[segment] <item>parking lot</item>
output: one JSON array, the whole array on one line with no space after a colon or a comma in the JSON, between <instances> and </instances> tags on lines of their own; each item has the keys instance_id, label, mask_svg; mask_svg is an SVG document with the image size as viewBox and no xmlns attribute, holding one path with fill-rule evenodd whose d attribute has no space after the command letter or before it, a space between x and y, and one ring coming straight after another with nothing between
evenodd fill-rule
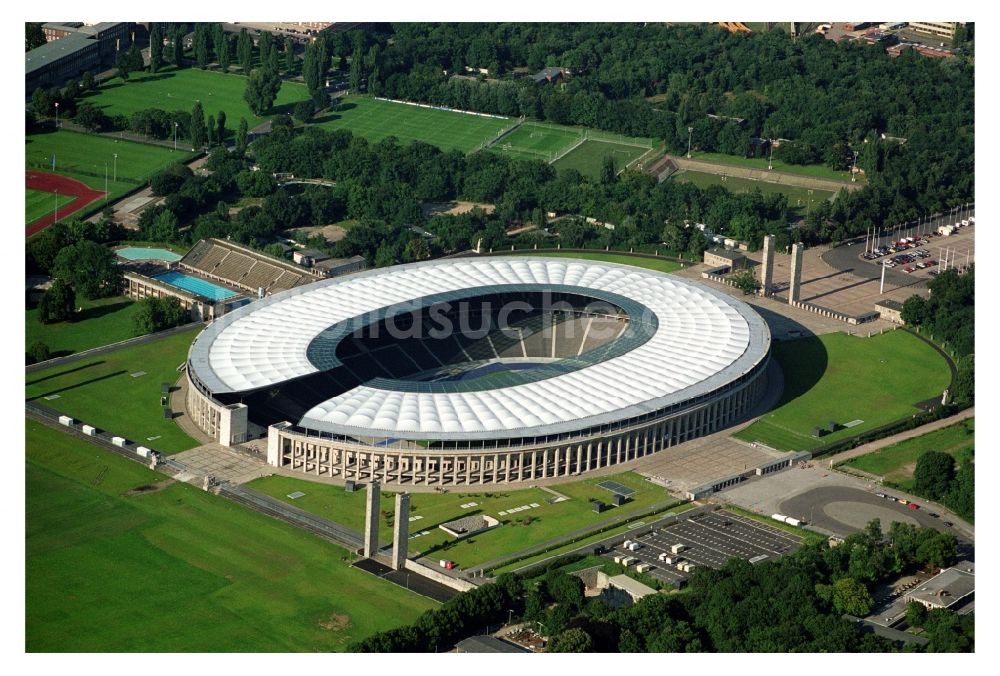
<instances>
[{"instance_id":1,"label":"parking lot","mask_svg":"<svg viewBox=\"0 0 1000 676\"><path fill-rule=\"evenodd\" d=\"M952 219L942 225L949 228L950 235L943 235L935 228L927 227L904 230L882 240L869 243L869 249L858 255L863 259L873 264L923 279L929 279L944 269L952 267L963 268L974 262L974 216Z\"/></svg>"},{"instance_id":2,"label":"parking lot","mask_svg":"<svg viewBox=\"0 0 1000 676\"><path fill-rule=\"evenodd\" d=\"M638 538L641 547L636 551L628 551L622 545L605 555L609 557L626 555L637 559L632 565L643 563L653 566L645 573L660 581L677 587L688 579L688 573L677 569L674 563L668 564L660 560L660 554L672 555L671 548L675 545L684 545L684 550L678 554L682 563L690 563L697 567L720 568L731 558L740 558L754 563L779 557L795 550L800 544L799 538L783 531L723 510L697 514Z\"/></svg>"}]
</instances>

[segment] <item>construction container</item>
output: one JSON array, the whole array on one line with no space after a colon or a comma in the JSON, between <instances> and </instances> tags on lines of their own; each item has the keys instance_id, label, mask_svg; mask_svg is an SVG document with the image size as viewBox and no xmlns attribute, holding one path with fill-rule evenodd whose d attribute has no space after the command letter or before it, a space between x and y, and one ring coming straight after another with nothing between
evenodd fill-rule
<instances>
[{"instance_id":1,"label":"construction container","mask_svg":"<svg viewBox=\"0 0 1000 676\"><path fill-rule=\"evenodd\" d=\"M785 522L790 525L796 526L800 526L802 522L798 519L791 517L786 517Z\"/></svg>"},{"instance_id":2,"label":"construction container","mask_svg":"<svg viewBox=\"0 0 1000 676\"><path fill-rule=\"evenodd\" d=\"M60 424L67 426L72 426L74 423L74 418L67 416L63 415L58 418Z\"/></svg>"},{"instance_id":3,"label":"construction container","mask_svg":"<svg viewBox=\"0 0 1000 676\"><path fill-rule=\"evenodd\" d=\"M629 550L634 552L639 550L642 546L641 543L637 542L632 542L628 547Z\"/></svg>"},{"instance_id":4,"label":"construction container","mask_svg":"<svg viewBox=\"0 0 1000 676\"><path fill-rule=\"evenodd\" d=\"M781 522L785 522L786 517L785 516L781 514L776 513L771 515L771 519Z\"/></svg>"},{"instance_id":5,"label":"construction container","mask_svg":"<svg viewBox=\"0 0 1000 676\"><path fill-rule=\"evenodd\" d=\"M677 554L687 549L686 545L679 543L671 546L671 551L673 554Z\"/></svg>"},{"instance_id":6,"label":"construction container","mask_svg":"<svg viewBox=\"0 0 1000 676\"><path fill-rule=\"evenodd\" d=\"M96 429L92 426L84 424L81 428L83 433L92 436L96 436Z\"/></svg>"},{"instance_id":7,"label":"construction container","mask_svg":"<svg viewBox=\"0 0 1000 676\"><path fill-rule=\"evenodd\" d=\"M127 443L127 441L124 437L114 436L111 441L113 445L124 448Z\"/></svg>"},{"instance_id":8,"label":"construction container","mask_svg":"<svg viewBox=\"0 0 1000 676\"><path fill-rule=\"evenodd\" d=\"M143 446L139 446L135 449L137 454L144 458L148 458L152 452L149 448Z\"/></svg>"}]
</instances>

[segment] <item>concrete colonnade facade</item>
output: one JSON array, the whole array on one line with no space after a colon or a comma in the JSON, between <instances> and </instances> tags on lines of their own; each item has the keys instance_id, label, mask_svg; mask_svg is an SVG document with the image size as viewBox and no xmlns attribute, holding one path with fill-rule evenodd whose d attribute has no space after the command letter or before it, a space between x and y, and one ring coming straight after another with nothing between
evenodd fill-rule
<instances>
[{"instance_id":1,"label":"concrete colonnade facade","mask_svg":"<svg viewBox=\"0 0 1000 676\"><path fill-rule=\"evenodd\" d=\"M310 435L286 423L270 426L267 462L271 465L313 476L407 486L482 486L575 476L656 453L680 443L721 430L750 412L762 393L767 362L765 358L744 380L721 395L621 430L547 443L507 446L472 450L422 448L415 444L410 448L376 447Z\"/></svg>"}]
</instances>

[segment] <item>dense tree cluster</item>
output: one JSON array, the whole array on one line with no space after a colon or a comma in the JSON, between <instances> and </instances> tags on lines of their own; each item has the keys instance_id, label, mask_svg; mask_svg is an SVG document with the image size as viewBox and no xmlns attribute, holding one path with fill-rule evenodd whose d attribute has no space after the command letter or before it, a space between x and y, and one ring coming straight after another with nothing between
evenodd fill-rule
<instances>
[{"instance_id":1,"label":"dense tree cluster","mask_svg":"<svg viewBox=\"0 0 1000 676\"><path fill-rule=\"evenodd\" d=\"M973 265L967 273L960 274L953 268L938 275L928 283L929 299L917 294L904 301L901 316L906 324L917 327L933 336L936 342L944 343L959 356L971 355L975 348L974 329L975 273Z\"/></svg>"},{"instance_id":2,"label":"dense tree cluster","mask_svg":"<svg viewBox=\"0 0 1000 676\"><path fill-rule=\"evenodd\" d=\"M956 460L949 454L938 451L929 451L918 457L914 472L914 493L940 502L957 513L961 517L970 521L974 521L975 503L975 467L973 459L969 457L956 470ZM965 429L971 435L973 430Z\"/></svg>"},{"instance_id":3,"label":"dense tree cluster","mask_svg":"<svg viewBox=\"0 0 1000 676\"><path fill-rule=\"evenodd\" d=\"M391 38L374 34L375 43L351 57L352 80L374 82L383 95L500 114L517 115L662 139L671 152L686 150L689 126L694 148L740 155L766 154L769 139L783 139L775 155L793 163L822 163L845 170L858 150L858 166L866 171L869 187L816 209L802 237L806 241L829 241L862 232L873 224L900 223L972 198L974 173L973 68L965 59L928 59L909 51L894 60L879 46L829 41L811 34L794 41L780 31L734 35L710 25L610 24L503 24L395 24ZM560 87L508 75L516 69L532 73L544 66L567 67L574 73ZM487 79L457 77L467 66L490 69Z\"/></svg>"},{"instance_id":4,"label":"dense tree cluster","mask_svg":"<svg viewBox=\"0 0 1000 676\"><path fill-rule=\"evenodd\" d=\"M438 609L425 611L414 624L375 634L352 644L348 649L354 652L436 652L450 648L457 640L482 631L489 624L499 624L507 620L509 609L520 612L521 582L511 575L501 575L494 584L488 584L458 595L443 604Z\"/></svg>"},{"instance_id":5,"label":"dense tree cluster","mask_svg":"<svg viewBox=\"0 0 1000 676\"><path fill-rule=\"evenodd\" d=\"M147 298L139 301L139 306L133 318L133 326L135 335L143 335L182 325L190 320L190 313L182 308L180 300L174 297L165 297L161 298Z\"/></svg>"},{"instance_id":6,"label":"dense tree cluster","mask_svg":"<svg viewBox=\"0 0 1000 676\"><path fill-rule=\"evenodd\" d=\"M489 584L451 600L439 610L426 613L413 625L378 634L353 645L356 651L437 651L464 637L481 632L486 624L505 620L508 609L539 628L549 639L548 652L886 652L896 649L889 641L857 630L842 615L867 616L873 605L870 588L880 581L920 566L950 566L956 555L955 536L895 522L886 534L877 520L836 546L809 546L779 559L755 565L733 558L719 570L702 568L693 574L685 594L652 594L633 605L615 609L598 600L586 601L581 580L560 570L558 561L545 572L520 581L502 575L494 594L487 595ZM913 612L914 621L927 629L929 651L969 651L973 649L973 622L948 611Z\"/></svg>"}]
</instances>

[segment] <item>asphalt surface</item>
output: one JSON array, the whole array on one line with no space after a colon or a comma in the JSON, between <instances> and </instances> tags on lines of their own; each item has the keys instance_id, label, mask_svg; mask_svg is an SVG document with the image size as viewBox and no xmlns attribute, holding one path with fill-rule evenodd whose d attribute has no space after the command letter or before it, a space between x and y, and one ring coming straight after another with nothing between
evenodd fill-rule
<instances>
[{"instance_id":1,"label":"asphalt surface","mask_svg":"<svg viewBox=\"0 0 1000 676\"><path fill-rule=\"evenodd\" d=\"M679 555L685 561L700 567L719 569L731 558L760 561L767 559L772 560L797 549L802 544L798 537L754 520L744 518L728 512L716 511L696 514L637 538L642 546L636 551L630 551L619 545L607 556L626 555L653 566L646 574L661 581L676 585L688 577L687 573L677 570L675 566L658 560L661 553L670 554L672 545L681 544L687 547Z\"/></svg>"},{"instance_id":2,"label":"asphalt surface","mask_svg":"<svg viewBox=\"0 0 1000 676\"><path fill-rule=\"evenodd\" d=\"M442 584L413 572L405 570L397 571L375 560L366 558L358 561L353 564L357 568L373 574L416 593L442 603L446 602L458 594L458 591Z\"/></svg>"},{"instance_id":3,"label":"asphalt surface","mask_svg":"<svg viewBox=\"0 0 1000 676\"><path fill-rule=\"evenodd\" d=\"M961 540L965 539L958 530L943 525L943 518L930 517L930 510L921 505L920 509L912 509L862 489L842 486L821 486L804 492L783 501L779 506L779 511L783 514L805 519L812 525L832 532L844 534L855 532L864 527L854 523L845 523L851 519L848 503L867 505L880 508L876 511L868 510L867 517L879 512L900 516L899 520L910 523L915 522L920 526L934 528L940 531L952 533ZM882 489L878 491L899 497L902 493L889 489ZM887 529L890 523L885 519L881 519L883 529Z\"/></svg>"}]
</instances>

